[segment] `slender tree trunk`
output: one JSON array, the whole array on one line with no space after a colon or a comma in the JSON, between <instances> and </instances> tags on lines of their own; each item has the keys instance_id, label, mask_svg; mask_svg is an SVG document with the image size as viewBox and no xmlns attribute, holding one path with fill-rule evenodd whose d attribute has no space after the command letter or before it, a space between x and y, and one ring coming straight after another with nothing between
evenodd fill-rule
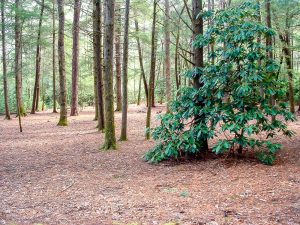
<instances>
[{"instance_id":1,"label":"slender tree trunk","mask_svg":"<svg viewBox=\"0 0 300 225\"><path fill-rule=\"evenodd\" d=\"M57 113L56 96L56 30L55 19L56 21L55 14L55 1L57 0L53 0L53 6L52 11L53 9L52 20L52 71L53 75L52 79L53 85L53 113Z\"/></svg>"},{"instance_id":2,"label":"slender tree trunk","mask_svg":"<svg viewBox=\"0 0 300 225\"><path fill-rule=\"evenodd\" d=\"M42 67L41 83L41 91L40 91L42 95L42 111L46 110L45 109L45 88L46 90L45 85L44 79L45 75L44 77L45 71L45 60L43 60ZM41 51L41 58L43 58L43 55Z\"/></svg>"},{"instance_id":3,"label":"slender tree trunk","mask_svg":"<svg viewBox=\"0 0 300 225\"><path fill-rule=\"evenodd\" d=\"M32 105L31 114L35 114L36 111L38 111L39 102L40 88L41 67L41 31L43 18L44 8L44 0L42 0L41 4L41 8L39 21L37 38L36 55L36 66L35 83L33 93L33 98Z\"/></svg>"},{"instance_id":4,"label":"slender tree trunk","mask_svg":"<svg viewBox=\"0 0 300 225\"><path fill-rule=\"evenodd\" d=\"M58 42L58 48L59 68L59 73L60 93L60 117L58 125L61 126L66 126L68 125L67 118L67 91L66 82L65 63L65 59L64 38L64 34L65 18L64 9L65 1L63 0L57 0L58 8L59 23Z\"/></svg>"},{"instance_id":5,"label":"slender tree trunk","mask_svg":"<svg viewBox=\"0 0 300 225\"><path fill-rule=\"evenodd\" d=\"M291 43L290 34L288 30L288 28L286 28L286 31L284 37L281 33L279 36L283 44L283 52L285 56L285 59L287 67L288 72L289 86L289 93L290 111L293 113L295 113L295 107L294 88L293 71L292 58Z\"/></svg>"},{"instance_id":6,"label":"slender tree trunk","mask_svg":"<svg viewBox=\"0 0 300 225\"><path fill-rule=\"evenodd\" d=\"M105 112L105 141L103 149L107 150L112 149L116 149L116 141L115 130L114 113L113 78L114 77L113 70L113 66L114 34L114 20L115 0L105 0L104 17L104 23L105 29L104 34L104 80Z\"/></svg>"},{"instance_id":7,"label":"slender tree trunk","mask_svg":"<svg viewBox=\"0 0 300 225\"><path fill-rule=\"evenodd\" d=\"M144 86L145 94L147 101L147 106L148 104L148 86L145 73L144 69L143 60L142 50L140 40L138 35L139 31L139 25L137 20L135 18L135 29L137 33L136 39L138 48L139 62L140 66L141 74L143 81Z\"/></svg>"},{"instance_id":8,"label":"slender tree trunk","mask_svg":"<svg viewBox=\"0 0 300 225\"><path fill-rule=\"evenodd\" d=\"M79 36L80 16L81 4L81 0L75 0L74 3L74 7L73 28L73 52L72 57L73 55L72 62L72 97L71 108L71 112L70 116L76 116L79 114L78 109L78 91L79 71Z\"/></svg>"},{"instance_id":9,"label":"slender tree trunk","mask_svg":"<svg viewBox=\"0 0 300 225\"><path fill-rule=\"evenodd\" d=\"M124 35L123 50L123 68L122 75L123 73L122 82L122 120L121 133L120 140L123 141L127 140L127 121L128 101L128 55L129 35L129 24L130 4L130 0L126 0L125 19Z\"/></svg>"},{"instance_id":10,"label":"slender tree trunk","mask_svg":"<svg viewBox=\"0 0 300 225\"><path fill-rule=\"evenodd\" d=\"M154 0L153 16L152 31L151 51L151 63L149 81L149 85L148 102L148 106L146 122L146 130L147 128L146 135L146 139L149 140L151 135L149 129L150 129L151 119L151 109L153 106L153 101L154 89L155 77L156 57L156 20L157 14L156 10L157 6L157 0Z\"/></svg>"},{"instance_id":11,"label":"slender tree trunk","mask_svg":"<svg viewBox=\"0 0 300 225\"><path fill-rule=\"evenodd\" d=\"M1 9L2 33L2 55L3 73L3 86L4 94L5 112L5 119L11 120L9 119L11 119L9 107L8 91L7 76L7 71L6 52L6 44L5 25L5 0L1 0Z\"/></svg>"},{"instance_id":12,"label":"slender tree trunk","mask_svg":"<svg viewBox=\"0 0 300 225\"><path fill-rule=\"evenodd\" d=\"M170 20L170 7L169 0L165 0L165 67L166 85L166 89L167 107L167 112L170 112L170 105L172 98L172 92L171 75L170 66L171 68L170 61L170 30L169 26Z\"/></svg>"},{"instance_id":13,"label":"slender tree trunk","mask_svg":"<svg viewBox=\"0 0 300 225\"><path fill-rule=\"evenodd\" d=\"M121 11L120 4L116 4L116 13L115 18L116 16L115 33L116 31L115 40L115 48L116 68L116 111L121 111L122 109L122 92L121 85L122 87L121 79L121 75L122 71L121 66L121 44L120 40L121 36Z\"/></svg>"},{"instance_id":14,"label":"slender tree trunk","mask_svg":"<svg viewBox=\"0 0 300 225\"><path fill-rule=\"evenodd\" d=\"M265 4L266 14L266 21L267 27L272 28L271 15L271 0L265 0ZM268 60L273 60L274 56L273 49L273 43L272 38L271 36L267 36L266 38L267 56L270 59ZM270 100L271 105L274 106L275 106L275 98L273 95ZM275 121L275 116L272 116L272 121ZM270 75L273 76L273 75L274 74Z\"/></svg>"},{"instance_id":15,"label":"slender tree trunk","mask_svg":"<svg viewBox=\"0 0 300 225\"><path fill-rule=\"evenodd\" d=\"M98 101L99 103L98 94L98 81L97 74L94 74L94 98L95 114L94 121L97 121L99 117L99 110Z\"/></svg>"},{"instance_id":16,"label":"slender tree trunk","mask_svg":"<svg viewBox=\"0 0 300 225\"><path fill-rule=\"evenodd\" d=\"M25 111L23 107L22 96L22 87L21 58L21 32L20 19L19 12L20 8L20 4L19 0L15 0L15 28L15 66L16 86L16 99L17 107L16 105L19 124L20 133L21 131L22 133L22 121L21 116L26 115Z\"/></svg>"},{"instance_id":17,"label":"slender tree trunk","mask_svg":"<svg viewBox=\"0 0 300 225\"><path fill-rule=\"evenodd\" d=\"M257 4L259 5L258 14L259 14L258 21L260 23L262 23L261 9L260 0L257 0ZM260 45L262 42L262 36L260 33L257 39L257 41ZM264 96L264 92L263 87L260 87L260 92L261 96ZM258 61L258 65L260 66L262 65L262 61L261 59Z\"/></svg>"},{"instance_id":18,"label":"slender tree trunk","mask_svg":"<svg viewBox=\"0 0 300 225\"><path fill-rule=\"evenodd\" d=\"M25 116L26 112L24 108L22 96L22 70L21 59L22 55L21 46L21 27L20 14L19 16L20 10L20 2L19 0L15 0L15 7L16 11L15 18L15 69L16 87L16 91L17 105L19 116Z\"/></svg>"},{"instance_id":19,"label":"slender tree trunk","mask_svg":"<svg viewBox=\"0 0 300 225\"><path fill-rule=\"evenodd\" d=\"M203 31L204 25L202 16L197 16L202 12L203 8L202 0L193 0L193 27L194 31L193 38L194 38L198 35L203 35ZM194 73L197 73L197 68L203 68L204 64L204 49L202 48L195 48L194 51L194 63L195 67L194 69ZM197 141L200 143L201 147L201 151L206 152L207 152L208 148L208 142L206 137L200 137ZM203 84L199 82L200 74L195 74L194 78L193 83L194 88L199 89L201 88ZM193 125L197 125L199 123L205 123L205 115L201 115L203 116L197 116L195 119L195 124ZM199 102L200 107L204 103L200 102Z\"/></svg>"},{"instance_id":20,"label":"slender tree trunk","mask_svg":"<svg viewBox=\"0 0 300 225\"><path fill-rule=\"evenodd\" d=\"M180 76L178 71L179 55L178 50L179 52L179 46L180 32L180 28L178 28L176 37L175 54L175 71L176 87L177 91L179 90L180 86Z\"/></svg>"},{"instance_id":21,"label":"slender tree trunk","mask_svg":"<svg viewBox=\"0 0 300 225\"><path fill-rule=\"evenodd\" d=\"M103 94L103 75L102 64L103 66L102 57L102 30L101 26L102 22L101 20L102 4L101 0L93 0L93 6L94 4L93 11L93 27L94 32L93 33L93 44L94 50L93 48L94 56L94 69L95 77L97 77L97 87L98 103L97 101L98 107L98 130L100 131L104 130L104 115Z\"/></svg>"},{"instance_id":22,"label":"slender tree trunk","mask_svg":"<svg viewBox=\"0 0 300 225\"><path fill-rule=\"evenodd\" d=\"M95 112L95 116L94 120L97 121L99 117L99 108L98 101L99 103L98 92L98 74L96 73L94 73L94 98ZM99 65L98 62L95 61L96 59L94 56L94 67ZM93 40L94 46L96 42L96 41L97 40ZM98 29L97 27L94 31L98 30ZM93 38L96 38L94 35ZM96 62L97 65L95 65ZM95 46L94 47L95 49Z\"/></svg>"}]
</instances>

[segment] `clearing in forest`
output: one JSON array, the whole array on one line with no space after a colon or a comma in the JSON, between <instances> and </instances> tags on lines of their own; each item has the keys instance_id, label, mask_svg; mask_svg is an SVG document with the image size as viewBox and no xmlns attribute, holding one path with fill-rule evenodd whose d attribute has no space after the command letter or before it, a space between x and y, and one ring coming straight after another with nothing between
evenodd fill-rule
<instances>
[{"instance_id":1,"label":"clearing in forest","mask_svg":"<svg viewBox=\"0 0 300 225\"><path fill-rule=\"evenodd\" d=\"M94 224L185 224L286 224L295 225L300 223L300 164L299 157L300 135L300 121L290 124L290 128L297 133L292 140L285 139L279 140L283 145L283 149L279 155L276 165L270 167L263 165L252 159L245 159L241 161L222 159L178 163L170 162L157 165L150 165L142 160L142 156L154 145L154 141L146 141L144 134L146 107L130 106L128 118L128 141L118 143L118 150L105 152L98 149L104 142L104 135L95 130L94 114L90 109L81 112L79 117L70 117L70 127L56 127L59 115L46 112L24 117L24 133L18 133L18 119L3 122L3 117L0 118L0 224L85 224L89 225ZM116 130L119 137L121 113L116 113ZM154 108L153 123L158 112L164 111L164 106Z\"/></svg>"}]
</instances>

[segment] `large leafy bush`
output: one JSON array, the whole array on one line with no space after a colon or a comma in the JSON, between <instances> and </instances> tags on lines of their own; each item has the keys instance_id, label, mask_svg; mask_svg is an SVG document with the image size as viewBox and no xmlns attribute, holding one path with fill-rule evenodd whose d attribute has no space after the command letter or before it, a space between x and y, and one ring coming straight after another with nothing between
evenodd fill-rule
<instances>
[{"instance_id":1,"label":"large leafy bush","mask_svg":"<svg viewBox=\"0 0 300 225\"><path fill-rule=\"evenodd\" d=\"M281 148L280 144L272 142L274 135L280 134L292 137L292 132L288 130L286 122L294 120L294 116L289 112L286 103L278 103L275 107L270 104L270 98L279 99L284 93L283 89L284 83L275 79L279 66L273 59L267 59L266 52L271 49L266 49L265 45L259 41L259 37L274 36L275 32L258 22L258 5L251 3L245 3L238 7L216 12L206 12L201 15L206 19L210 19L213 23L204 34L197 37L193 46L200 48L214 45L214 51L209 53L209 61L204 68L196 68L186 74L192 79L194 74L201 74L199 82L204 85L200 88L186 87L180 91L181 95L171 104L171 113L160 116L161 125L154 129L152 133L154 139L158 141L157 146L145 155L145 159L150 162L158 162L171 158L179 158L187 154L196 156L201 148L200 144L196 141L200 138L214 139L218 142L212 146L213 152L218 154L236 150L240 153L244 150L255 149L259 159L266 164L272 164L275 159L276 152ZM205 121L196 120L204 117Z\"/></svg>"}]
</instances>

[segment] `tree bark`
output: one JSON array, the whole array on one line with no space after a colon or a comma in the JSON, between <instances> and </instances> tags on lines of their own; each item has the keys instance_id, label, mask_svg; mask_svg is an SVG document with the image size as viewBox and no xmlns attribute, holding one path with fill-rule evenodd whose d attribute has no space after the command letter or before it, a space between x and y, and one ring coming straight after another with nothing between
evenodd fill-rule
<instances>
[{"instance_id":1,"label":"tree bark","mask_svg":"<svg viewBox=\"0 0 300 225\"><path fill-rule=\"evenodd\" d=\"M271 13L271 0L265 0L266 18L266 23L268 28L272 28ZM269 60L273 60L274 56L273 49L273 41L271 36L267 36L266 38L267 56ZM270 100L271 105L274 106L275 106L275 98L273 95ZM272 121L275 121L275 116L272 116ZM273 76L272 74L271 76Z\"/></svg>"},{"instance_id":2,"label":"tree bark","mask_svg":"<svg viewBox=\"0 0 300 225\"><path fill-rule=\"evenodd\" d=\"M97 121L99 117L99 108L98 101L99 103L98 93L98 74L96 73L94 73L94 99L95 111L95 115L94 120ZM94 59L94 67L97 66L99 66L98 61L97 63L95 56ZM97 40L93 40L94 46L96 42L96 41ZM94 31L95 31L98 29L96 28ZM92 37L95 38L95 37L96 36ZM95 46L94 47L95 49ZM95 65L96 64L98 65Z\"/></svg>"},{"instance_id":3,"label":"tree bark","mask_svg":"<svg viewBox=\"0 0 300 225\"><path fill-rule=\"evenodd\" d=\"M157 14L156 10L157 6L157 0L154 0L153 15L152 32L151 51L151 63L149 81L149 85L148 104L147 114L146 123L146 128L147 130L146 135L146 139L149 140L151 135L149 129L150 129L151 121L151 109L153 106L154 85L155 81L155 77L156 59L156 20Z\"/></svg>"},{"instance_id":4,"label":"tree bark","mask_svg":"<svg viewBox=\"0 0 300 225\"><path fill-rule=\"evenodd\" d=\"M26 115L26 112L23 104L22 93L22 70L21 59L22 55L21 46L21 27L20 14L19 16L20 10L20 2L19 0L15 0L15 7L16 11L15 16L15 70L16 86L16 90L17 106L19 118Z\"/></svg>"},{"instance_id":5,"label":"tree bark","mask_svg":"<svg viewBox=\"0 0 300 225\"><path fill-rule=\"evenodd\" d=\"M70 116L76 116L79 114L78 109L78 91L79 71L79 36L80 16L81 4L81 0L75 0L74 3L74 7L73 28L73 40L72 69L72 97L71 108L71 112Z\"/></svg>"},{"instance_id":6,"label":"tree bark","mask_svg":"<svg viewBox=\"0 0 300 225\"><path fill-rule=\"evenodd\" d=\"M5 119L11 120L9 119L11 119L9 107L8 91L7 76L7 70L6 51L6 42L5 23L5 0L1 0L1 17L2 27L2 56L3 74L3 86L4 94L5 112Z\"/></svg>"},{"instance_id":7,"label":"tree bark","mask_svg":"<svg viewBox=\"0 0 300 225\"><path fill-rule=\"evenodd\" d=\"M136 39L137 43L139 59L140 68L144 86L145 94L147 101L147 106L148 104L148 86L145 73L144 69L143 60L142 50L140 40L138 35L139 31L139 25L137 19L135 19L135 29L137 33Z\"/></svg>"},{"instance_id":8,"label":"tree bark","mask_svg":"<svg viewBox=\"0 0 300 225\"><path fill-rule=\"evenodd\" d=\"M170 61L170 30L169 26L170 20L170 12L169 8L170 8L169 0L165 0L165 67L166 85L166 89L167 107L167 112L170 112L170 105L172 98L172 92L171 75L170 66L171 68Z\"/></svg>"},{"instance_id":9,"label":"tree bark","mask_svg":"<svg viewBox=\"0 0 300 225\"><path fill-rule=\"evenodd\" d=\"M193 0L193 23L194 21L193 27L194 31L193 38L194 39L199 35L203 35L203 29L204 25L202 16L197 16L202 12L203 8L202 0ZM202 48L195 48L194 51L194 66L195 64L194 73L193 85L195 89L200 89L203 85L199 80L201 75L197 73L197 69L202 68L203 68L204 64L204 49ZM200 137L197 141L200 143L202 152L207 152L208 150L208 142L206 137ZM205 121L205 115L201 115L203 116L196 116L194 125L197 125L197 123L204 123ZM199 102L200 107L204 103L200 102Z\"/></svg>"},{"instance_id":10,"label":"tree bark","mask_svg":"<svg viewBox=\"0 0 300 225\"><path fill-rule=\"evenodd\" d=\"M116 111L121 111L122 109L122 92L121 85L122 87L121 78L122 69L121 66L121 44L120 40L121 36L121 11L120 4L116 4L116 16L115 14L116 19L115 32L116 32L115 39L115 50L116 70Z\"/></svg>"},{"instance_id":11,"label":"tree bark","mask_svg":"<svg viewBox=\"0 0 300 225\"><path fill-rule=\"evenodd\" d=\"M180 28L178 28L176 37L175 54L175 71L176 87L177 91L179 90L180 86L180 77L178 69L179 59L179 55L178 50L179 52L179 46L180 32Z\"/></svg>"},{"instance_id":12,"label":"tree bark","mask_svg":"<svg viewBox=\"0 0 300 225\"><path fill-rule=\"evenodd\" d=\"M43 18L44 8L44 0L42 0L41 4L41 8L39 21L37 38L36 57L36 66L35 83L33 93L33 100L32 105L31 114L35 114L36 111L38 111L39 105L40 88L41 66L41 31Z\"/></svg>"},{"instance_id":13,"label":"tree bark","mask_svg":"<svg viewBox=\"0 0 300 225\"><path fill-rule=\"evenodd\" d=\"M101 0L93 0L93 15L93 38L94 66L94 76L97 77L97 93L98 99L97 97L98 111L98 130L100 131L104 130L105 125L104 122L104 115L103 94L103 72L102 68L103 64L102 59L102 26L101 16L102 8L102 4Z\"/></svg>"},{"instance_id":14,"label":"tree bark","mask_svg":"<svg viewBox=\"0 0 300 225\"><path fill-rule=\"evenodd\" d=\"M284 54L287 67L289 83L289 93L290 111L293 113L295 113L295 105L294 90L293 71L292 59L291 42L290 34L288 30L288 28L286 28L285 35L280 34L279 36L281 41L283 44L283 52Z\"/></svg>"},{"instance_id":15,"label":"tree bark","mask_svg":"<svg viewBox=\"0 0 300 225\"><path fill-rule=\"evenodd\" d=\"M66 126L68 125L67 118L67 92L66 83L65 62L65 58L64 37L65 17L64 9L65 1L63 0L57 0L58 8L59 23L58 38L58 48L59 68L59 73L60 93L60 117L58 125L61 126Z\"/></svg>"},{"instance_id":16,"label":"tree bark","mask_svg":"<svg viewBox=\"0 0 300 225\"><path fill-rule=\"evenodd\" d=\"M52 79L53 93L53 113L57 113L56 96L56 32L55 19L56 21L55 14L55 1L57 0L53 0L53 6L52 11L53 9L52 20L52 71L53 75Z\"/></svg>"},{"instance_id":17,"label":"tree bark","mask_svg":"<svg viewBox=\"0 0 300 225\"><path fill-rule=\"evenodd\" d=\"M126 0L125 15L124 37L123 48L123 66L122 75L123 73L122 82L122 120L121 133L120 140L123 141L127 140L127 121L128 101L128 55L129 35L129 24L130 4L130 0Z\"/></svg>"},{"instance_id":18,"label":"tree bark","mask_svg":"<svg viewBox=\"0 0 300 225\"><path fill-rule=\"evenodd\" d=\"M103 149L107 150L112 149L116 149L115 125L114 118L114 107L113 84L113 76L114 78L113 70L113 66L114 34L114 20L115 0L105 0L104 17L104 23L105 29L104 34L104 80L105 110L105 141Z\"/></svg>"}]
</instances>

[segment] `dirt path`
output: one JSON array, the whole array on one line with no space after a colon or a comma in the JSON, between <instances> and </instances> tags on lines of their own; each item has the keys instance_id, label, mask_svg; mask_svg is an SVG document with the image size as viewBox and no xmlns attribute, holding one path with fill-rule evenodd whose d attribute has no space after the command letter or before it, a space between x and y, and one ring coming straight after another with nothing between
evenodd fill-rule
<instances>
[{"instance_id":1,"label":"dirt path","mask_svg":"<svg viewBox=\"0 0 300 225\"><path fill-rule=\"evenodd\" d=\"M144 141L145 107L131 107L129 114L129 141L120 143L117 151L104 152L98 150L103 142L103 134L96 133L93 112L85 111L78 117L70 118L70 126L66 128L57 127L58 115L46 113L31 115L24 119L24 133L18 133L17 120L5 121L0 116L0 224L62 224L67 225L84 224L88 225L133 224L187 224L199 225L204 224L271 224L288 224L293 225L300 224L300 163L299 159L300 137L300 121L292 125L297 134L293 140L281 139L284 146L279 162L276 166L270 167L252 162L229 163L223 160L216 160L175 165L165 164L154 166L143 162L142 155L155 143ZM117 112L116 116L118 136L121 115ZM153 114L163 109L158 107Z\"/></svg>"}]
</instances>

